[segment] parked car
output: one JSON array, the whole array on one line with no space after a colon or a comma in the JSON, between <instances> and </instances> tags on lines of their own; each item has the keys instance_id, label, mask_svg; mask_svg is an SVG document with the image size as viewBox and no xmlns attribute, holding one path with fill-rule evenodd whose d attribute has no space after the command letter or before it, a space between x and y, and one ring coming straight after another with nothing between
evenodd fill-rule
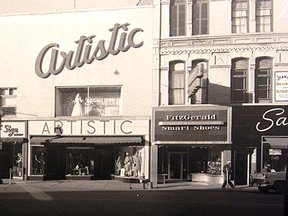
<instances>
[{"instance_id":1,"label":"parked car","mask_svg":"<svg viewBox=\"0 0 288 216\"><path fill-rule=\"evenodd\" d=\"M260 174L255 175L254 180L255 183L257 177L257 182L258 188L260 192L267 193L271 190L273 190L277 193L283 193L285 192L286 180L286 172L263 172Z\"/></svg>"}]
</instances>

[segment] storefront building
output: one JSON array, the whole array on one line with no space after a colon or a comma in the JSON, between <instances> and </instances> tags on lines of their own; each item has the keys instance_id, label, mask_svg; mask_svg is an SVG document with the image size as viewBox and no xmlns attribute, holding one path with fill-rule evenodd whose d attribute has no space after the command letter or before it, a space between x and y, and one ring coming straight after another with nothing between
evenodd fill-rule
<instances>
[{"instance_id":1,"label":"storefront building","mask_svg":"<svg viewBox=\"0 0 288 216\"><path fill-rule=\"evenodd\" d=\"M213 184L222 182L221 170L226 161L231 159L231 107L221 106L200 106L166 107L153 108L153 133L152 143L158 158L157 165L157 182L161 183L165 177L165 182L178 181L187 181L187 180L204 182Z\"/></svg>"},{"instance_id":2,"label":"storefront building","mask_svg":"<svg viewBox=\"0 0 288 216\"><path fill-rule=\"evenodd\" d=\"M1 97L1 108L4 112L2 127L1 140L6 139L3 129L5 121L22 122L27 122L27 127L21 128L22 140L17 142L17 151L22 150L24 160L22 166L26 170L21 174L27 180L40 179L109 179L117 177L130 178L149 177L149 162L151 107L155 105L152 90L152 80L153 24L154 20L153 7L145 5L124 8L69 10L59 12L35 13L4 15L0 16L0 29L6 34L0 34L1 44L1 77L0 81ZM12 151L12 146L15 139L5 141L2 145L5 154ZM11 166L13 154L8 156L9 164L3 161L5 171ZM7 173L3 173L3 177L7 177ZM138 161L135 165L131 161Z\"/></svg>"},{"instance_id":3,"label":"storefront building","mask_svg":"<svg viewBox=\"0 0 288 216\"><path fill-rule=\"evenodd\" d=\"M235 164L235 184L242 185L249 184L249 180L250 174L253 174L257 172L261 172L262 169L269 164L271 170L278 172L285 171L285 167L287 162L288 154L287 117L288 107L285 105L253 105L249 106L233 106L233 138L234 154L233 156Z\"/></svg>"},{"instance_id":4,"label":"storefront building","mask_svg":"<svg viewBox=\"0 0 288 216\"><path fill-rule=\"evenodd\" d=\"M27 122L23 121L1 121L0 140L0 176L3 178L14 178L16 177L23 178L26 171L25 166L23 166L25 160L27 159L23 153L24 153L27 148Z\"/></svg>"},{"instance_id":5,"label":"storefront building","mask_svg":"<svg viewBox=\"0 0 288 216\"><path fill-rule=\"evenodd\" d=\"M158 108L164 110L169 107L181 111L184 106L204 110L212 105L232 107L233 119L230 123L234 126L234 121L238 122L234 114L234 108L239 109L243 106L243 114L248 106L275 106L287 103L288 44L287 35L287 25L285 13L287 2L283 0L276 1L272 0L259 1L239 0L228 1L224 0L211 1L207 0L162 0L156 7L160 18L159 61L158 60L159 73L154 77L155 83L159 83L156 89L158 96ZM239 141L241 130L234 129L229 131L231 138L231 159L233 170L232 180L237 184L248 184L250 168L247 161L247 153L254 150L246 147L247 143ZM171 169L166 164L161 171L161 166L156 166L165 153L159 156L159 160L152 161L152 167L159 167L151 172L156 174L164 172L171 178ZM201 159L197 158L202 152L192 155L189 161L196 160L201 164ZM174 155L167 152L167 161L173 161ZM156 156L157 146L161 148L161 145L154 144L152 150ZM175 148L175 145L170 145L166 148ZM253 143L253 146L257 146L259 141ZM182 172L182 168L178 168L178 173ZM197 133L196 137L202 138ZM225 164L225 159L220 164ZM183 179L187 174L182 174ZM248 123L253 119L247 119ZM157 136L156 132L152 137ZM191 141L195 142L196 138Z\"/></svg>"},{"instance_id":6,"label":"storefront building","mask_svg":"<svg viewBox=\"0 0 288 216\"><path fill-rule=\"evenodd\" d=\"M32 178L66 178L80 172L72 171L72 167L80 164L71 164L69 160L85 155L84 177L97 179L106 178L108 173L113 173L112 163L106 163L109 170L98 175L100 168L95 168L99 158L104 155L114 161L117 154L121 151L121 168L124 168L124 157L127 152L131 155L141 152L142 161L141 172L155 184L162 178L183 180L197 177L196 173L208 173L208 162L215 162L214 155L220 156L221 167L227 159L231 159L234 170L233 178L236 184L246 183L253 166L248 167L254 156L247 161L247 156L259 145L253 142L253 148L247 148L234 137L238 137L236 130L229 129L229 125L240 124L233 112L233 122L230 107L236 110L254 106L283 106L287 101L288 44L285 0L250 1L246 0L227 1L187 0L138 1L133 6L125 4L125 8L99 9L94 1L73 1L65 0L60 8L41 7L45 10L39 14L40 7L31 12L27 4L21 14L1 15L0 29L5 33L0 35L1 43L0 55L1 61L0 69L1 107L4 111L3 121L28 121L28 144L24 154L28 157L24 165L27 169L26 176ZM213 116L219 109L227 110L227 119L216 120L227 122L227 127L220 124L221 132L226 131L226 138L219 136L210 136L215 128L200 121L199 125L187 125L180 121L179 125L159 125L158 121L163 122L168 121L165 112L181 112L176 115L207 116ZM183 132L193 131L194 137L178 135L176 130L171 137L165 129L178 126ZM57 165L51 165L51 151L59 155ZM34 164L40 154L46 161L39 167ZM125 129L135 123L141 125L142 130ZM59 122L62 133L53 133ZM109 2L109 7L104 7L104 1L100 1L102 8L108 8L114 5ZM169 139L161 137L164 132L169 135ZM151 131L149 121L154 124ZM48 169L49 173L44 173L43 169ZM256 170L262 166L257 163ZM58 167L55 171L50 167ZM205 166L198 166L204 162ZM245 171L245 177L241 177Z\"/></svg>"},{"instance_id":7,"label":"storefront building","mask_svg":"<svg viewBox=\"0 0 288 216\"><path fill-rule=\"evenodd\" d=\"M131 177L136 177L140 174L143 175L148 173L147 161L149 150L149 120L145 119L144 120L129 118L131 119L106 119L100 120L98 118L86 120L29 121L29 133L30 137L29 150L28 154L30 155L28 162L29 166L28 173L29 179L42 179L46 180L53 179L110 179L114 176ZM139 157L139 165L138 170L131 169L129 174L127 173L121 174L121 168L124 168L124 162L127 152L132 158ZM117 167L117 159L122 167ZM57 130L60 129L59 134ZM56 127L56 133L54 131Z\"/></svg>"}]
</instances>

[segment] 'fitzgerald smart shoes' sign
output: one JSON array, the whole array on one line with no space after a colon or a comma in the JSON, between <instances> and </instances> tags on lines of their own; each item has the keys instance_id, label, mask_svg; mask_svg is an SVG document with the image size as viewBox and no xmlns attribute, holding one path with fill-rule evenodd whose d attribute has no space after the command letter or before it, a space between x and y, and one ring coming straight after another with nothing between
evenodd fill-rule
<instances>
[{"instance_id":1,"label":"'fitzgerald smart shoes' sign","mask_svg":"<svg viewBox=\"0 0 288 216\"><path fill-rule=\"evenodd\" d=\"M153 111L153 119L154 138L153 142L156 144L203 144L215 143L224 144L230 144L231 142L230 129L231 131L231 108L225 107L174 107L170 108L155 108Z\"/></svg>"},{"instance_id":2,"label":"'fitzgerald smart shoes' sign","mask_svg":"<svg viewBox=\"0 0 288 216\"><path fill-rule=\"evenodd\" d=\"M73 70L77 67L81 67L85 64L91 64L95 60L99 61L105 59L109 54L116 55L121 52L125 52L131 48L137 48L141 47L144 43L144 41L137 42L136 43L134 39L136 34L144 31L140 28L135 28L130 31L128 27L129 23L121 24L116 23L113 28L109 29L111 33L111 37L109 42L107 46L105 40L99 40L96 46L93 48L93 41L96 36L95 35L87 36L82 36L76 41L77 47L76 51L68 51L70 52L60 51L60 57L59 54L59 49L60 45L56 43L52 43L45 46L40 52L37 57L35 65L35 71L38 76L42 78L46 78L51 75L56 75L62 72L66 68L69 70ZM49 68L43 69L43 61L47 62L46 58L50 58ZM48 52L51 52L50 56L48 56ZM59 64L56 63L60 60ZM56 69L56 64L58 66Z\"/></svg>"}]
</instances>

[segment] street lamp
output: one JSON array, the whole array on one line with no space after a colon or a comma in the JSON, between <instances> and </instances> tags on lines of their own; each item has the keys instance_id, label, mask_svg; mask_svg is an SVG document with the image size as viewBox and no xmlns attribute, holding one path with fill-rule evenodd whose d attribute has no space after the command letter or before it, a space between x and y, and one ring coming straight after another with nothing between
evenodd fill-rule
<instances>
[{"instance_id":1,"label":"street lamp","mask_svg":"<svg viewBox=\"0 0 288 216\"><path fill-rule=\"evenodd\" d=\"M4 113L2 109L0 107L0 150L2 150L2 141L1 136L2 126L1 121L2 123L1 118L3 117ZM0 184L3 184L3 181L1 177L1 172L0 174Z\"/></svg>"}]
</instances>

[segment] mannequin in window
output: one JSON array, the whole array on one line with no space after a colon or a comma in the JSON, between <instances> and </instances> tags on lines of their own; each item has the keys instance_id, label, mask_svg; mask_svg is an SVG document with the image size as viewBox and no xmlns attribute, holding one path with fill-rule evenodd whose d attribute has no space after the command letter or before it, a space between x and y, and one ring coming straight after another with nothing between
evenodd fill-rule
<instances>
[{"instance_id":1,"label":"mannequin in window","mask_svg":"<svg viewBox=\"0 0 288 216\"><path fill-rule=\"evenodd\" d=\"M125 155L124 161L125 175L127 176L131 176L132 168L132 158L128 152L126 152L126 157Z\"/></svg>"},{"instance_id":2,"label":"mannequin in window","mask_svg":"<svg viewBox=\"0 0 288 216\"><path fill-rule=\"evenodd\" d=\"M133 158L133 168L132 166L133 176L136 177L140 177L141 169L141 164L142 160L141 156L138 151L134 154L136 155L133 155L132 160Z\"/></svg>"},{"instance_id":3,"label":"mannequin in window","mask_svg":"<svg viewBox=\"0 0 288 216\"><path fill-rule=\"evenodd\" d=\"M120 173L122 166L121 159L122 161L121 156L122 155L118 155L117 160L115 162L115 173L116 175L120 175Z\"/></svg>"},{"instance_id":4,"label":"mannequin in window","mask_svg":"<svg viewBox=\"0 0 288 216\"><path fill-rule=\"evenodd\" d=\"M35 167L35 174L38 174L43 175L44 173L45 160L44 159L44 153L42 152L38 157L36 153L35 156L35 164L36 162Z\"/></svg>"},{"instance_id":5,"label":"mannequin in window","mask_svg":"<svg viewBox=\"0 0 288 216\"><path fill-rule=\"evenodd\" d=\"M22 175L22 155L23 154L19 153L17 155L17 161L16 159L17 166L18 176L21 177Z\"/></svg>"},{"instance_id":6,"label":"mannequin in window","mask_svg":"<svg viewBox=\"0 0 288 216\"><path fill-rule=\"evenodd\" d=\"M74 106L72 111L71 116L84 116L84 110L82 104L84 100L83 101L80 95L80 93L77 93L74 100Z\"/></svg>"}]
</instances>

